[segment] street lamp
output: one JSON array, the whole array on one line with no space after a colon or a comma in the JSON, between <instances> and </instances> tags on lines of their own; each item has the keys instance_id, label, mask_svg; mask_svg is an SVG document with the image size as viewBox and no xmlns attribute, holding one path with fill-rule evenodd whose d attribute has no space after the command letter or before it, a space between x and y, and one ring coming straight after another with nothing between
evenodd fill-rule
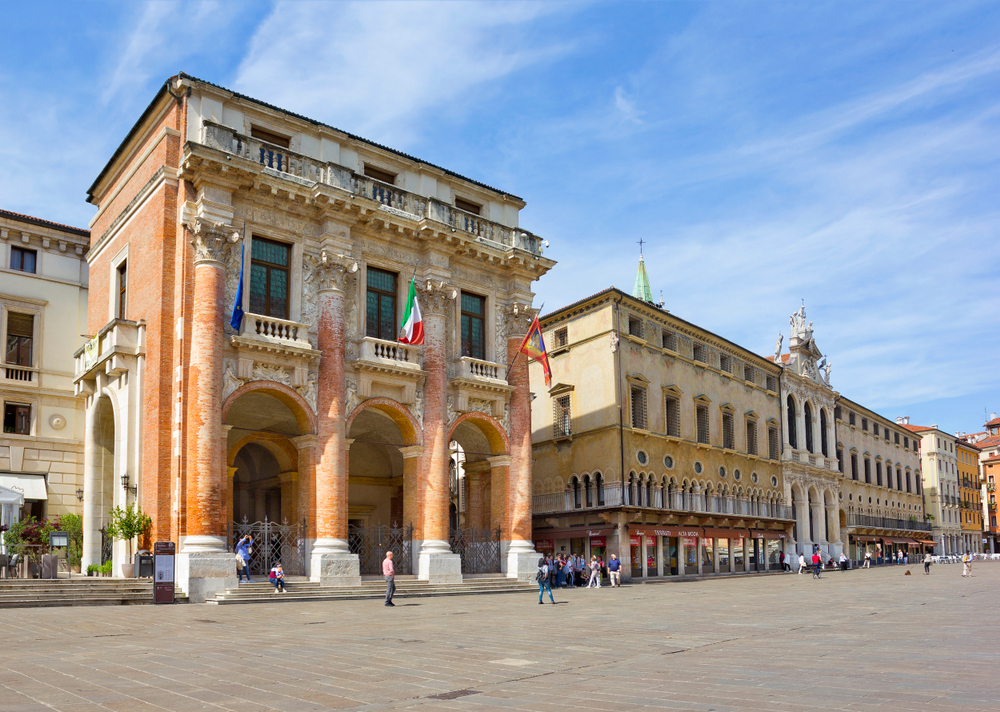
<instances>
[{"instance_id":1,"label":"street lamp","mask_svg":"<svg viewBox=\"0 0 1000 712\"><path fill-rule=\"evenodd\" d=\"M76 496L78 500L78 501L82 502L84 497L84 492L82 488L80 488L76 490Z\"/></svg>"},{"instance_id":2,"label":"street lamp","mask_svg":"<svg viewBox=\"0 0 1000 712\"><path fill-rule=\"evenodd\" d=\"M132 492L133 496L137 495L137 485L130 487L129 484L130 476L126 471L121 477L122 487L127 491Z\"/></svg>"}]
</instances>

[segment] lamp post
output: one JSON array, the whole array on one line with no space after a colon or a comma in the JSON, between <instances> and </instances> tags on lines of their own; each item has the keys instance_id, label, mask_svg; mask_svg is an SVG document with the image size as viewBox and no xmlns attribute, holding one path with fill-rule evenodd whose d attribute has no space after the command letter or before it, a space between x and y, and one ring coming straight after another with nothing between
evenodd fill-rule
<instances>
[{"instance_id":1,"label":"lamp post","mask_svg":"<svg viewBox=\"0 0 1000 712\"><path fill-rule=\"evenodd\" d=\"M137 485L131 487L129 486L130 476L126 471L121 477L121 482L122 486L127 492L131 492L133 496L137 496Z\"/></svg>"}]
</instances>

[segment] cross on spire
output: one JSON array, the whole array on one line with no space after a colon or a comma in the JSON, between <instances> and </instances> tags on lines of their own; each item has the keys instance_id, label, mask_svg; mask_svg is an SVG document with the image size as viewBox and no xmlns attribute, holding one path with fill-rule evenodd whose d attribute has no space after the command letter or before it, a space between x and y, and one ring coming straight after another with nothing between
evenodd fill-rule
<instances>
[{"instance_id":1,"label":"cross on spire","mask_svg":"<svg viewBox=\"0 0 1000 712\"><path fill-rule=\"evenodd\" d=\"M643 254L642 245L643 247L644 241L641 237L639 241L637 241L640 246L640 256L644 255Z\"/></svg>"}]
</instances>

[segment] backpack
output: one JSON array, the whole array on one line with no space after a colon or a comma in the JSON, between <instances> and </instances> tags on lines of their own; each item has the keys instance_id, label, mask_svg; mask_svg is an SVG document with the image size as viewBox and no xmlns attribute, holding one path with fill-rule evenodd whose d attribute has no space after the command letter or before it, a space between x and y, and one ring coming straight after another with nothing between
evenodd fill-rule
<instances>
[{"instance_id":1,"label":"backpack","mask_svg":"<svg viewBox=\"0 0 1000 712\"><path fill-rule=\"evenodd\" d=\"M539 567L536 574L536 582L541 583L547 580L547 573L544 569L544 567Z\"/></svg>"}]
</instances>

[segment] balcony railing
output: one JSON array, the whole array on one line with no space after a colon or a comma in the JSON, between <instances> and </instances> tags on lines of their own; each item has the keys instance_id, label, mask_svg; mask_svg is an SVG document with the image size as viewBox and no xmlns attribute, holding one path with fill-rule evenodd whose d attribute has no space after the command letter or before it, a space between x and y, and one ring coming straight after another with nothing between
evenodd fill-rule
<instances>
[{"instance_id":1,"label":"balcony railing","mask_svg":"<svg viewBox=\"0 0 1000 712\"><path fill-rule=\"evenodd\" d=\"M255 338L267 341L287 344L307 348L311 348L308 338L308 325L268 316L248 313L244 315L241 327L240 336Z\"/></svg>"},{"instance_id":2,"label":"balcony railing","mask_svg":"<svg viewBox=\"0 0 1000 712\"><path fill-rule=\"evenodd\" d=\"M533 499L533 514L555 513L609 507L626 506L668 511L691 512L738 516L783 519L792 519L792 508L788 505L762 500L715 496L689 492L673 491L663 492L662 488L631 487L627 486L623 489L620 482L596 487L572 489L562 493L535 495Z\"/></svg>"},{"instance_id":3,"label":"balcony railing","mask_svg":"<svg viewBox=\"0 0 1000 712\"><path fill-rule=\"evenodd\" d=\"M2 372L5 376L5 380L20 383L30 383L35 382L35 370L19 366L4 366Z\"/></svg>"},{"instance_id":4,"label":"balcony railing","mask_svg":"<svg viewBox=\"0 0 1000 712\"><path fill-rule=\"evenodd\" d=\"M416 369L420 368L418 349L414 346L368 337L361 340L360 351L360 359L368 361L381 362L403 367Z\"/></svg>"},{"instance_id":5,"label":"balcony railing","mask_svg":"<svg viewBox=\"0 0 1000 712\"><path fill-rule=\"evenodd\" d=\"M868 515L861 515L853 514L848 516L847 526L885 529L889 529L913 531L931 531L932 527L930 522L917 521Z\"/></svg>"},{"instance_id":6,"label":"balcony railing","mask_svg":"<svg viewBox=\"0 0 1000 712\"><path fill-rule=\"evenodd\" d=\"M463 357L459 359L459 377L463 378L497 380L503 380L504 372L501 366L495 363L468 357Z\"/></svg>"},{"instance_id":7,"label":"balcony railing","mask_svg":"<svg viewBox=\"0 0 1000 712\"><path fill-rule=\"evenodd\" d=\"M520 249L536 255L542 255L542 239L520 228L503 225L432 198L421 196L372 178L358 174L347 168L334 163L324 162L292 151L286 148L241 134L228 127L207 120L204 125L203 141L205 145L263 165L268 172L305 184L322 183L380 203L388 209L402 211L417 220L428 219L476 237L478 241L504 249Z\"/></svg>"}]
</instances>

